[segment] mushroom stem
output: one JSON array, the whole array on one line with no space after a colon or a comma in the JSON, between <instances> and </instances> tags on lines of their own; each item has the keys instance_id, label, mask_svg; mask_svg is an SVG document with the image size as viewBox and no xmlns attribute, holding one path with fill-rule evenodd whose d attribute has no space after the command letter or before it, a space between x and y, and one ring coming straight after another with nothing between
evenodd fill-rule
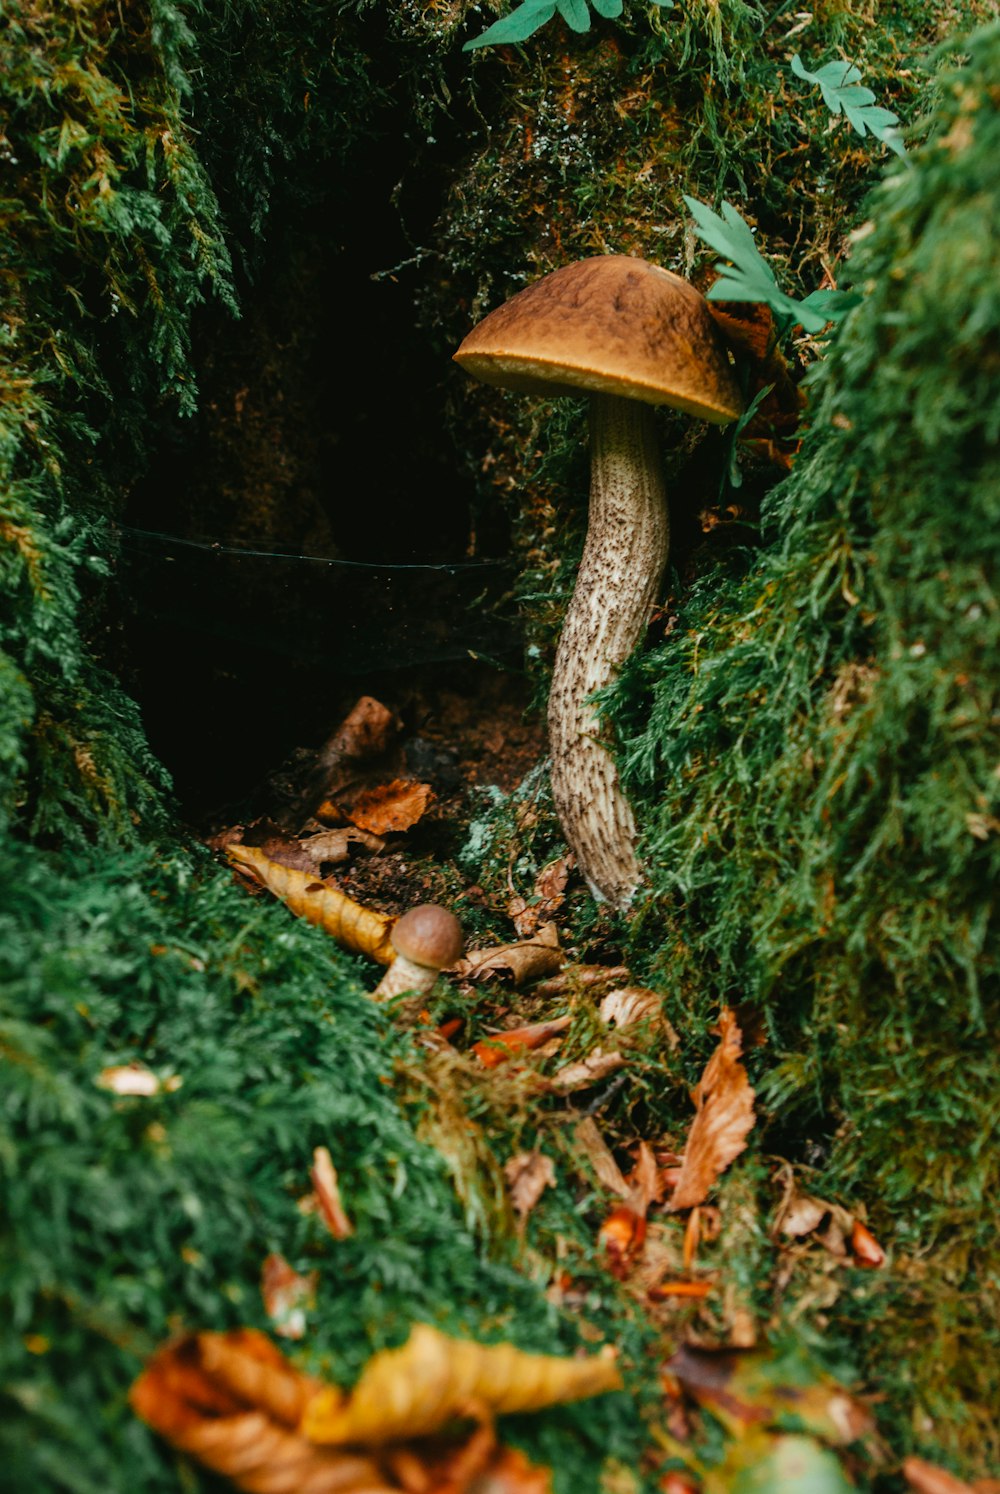
<instances>
[{"instance_id":1,"label":"mushroom stem","mask_svg":"<svg viewBox=\"0 0 1000 1494\"><path fill-rule=\"evenodd\" d=\"M423 993L432 989L439 975L439 968L421 965L402 954L398 954L372 994L375 1000L384 1001L396 996L405 991Z\"/></svg>"},{"instance_id":2,"label":"mushroom stem","mask_svg":"<svg viewBox=\"0 0 1000 1494\"><path fill-rule=\"evenodd\" d=\"M642 877L635 851L636 828L632 810L622 791L616 766L603 740L596 710L585 702L592 693L608 684L641 637L664 570L669 540L669 521L653 411L647 404L617 395L598 393L590 396L591 472L589 527L579 573L557 650L548 710L554 801L566 838L595 897L626 908Z\"/></svg>"}]
</instances>

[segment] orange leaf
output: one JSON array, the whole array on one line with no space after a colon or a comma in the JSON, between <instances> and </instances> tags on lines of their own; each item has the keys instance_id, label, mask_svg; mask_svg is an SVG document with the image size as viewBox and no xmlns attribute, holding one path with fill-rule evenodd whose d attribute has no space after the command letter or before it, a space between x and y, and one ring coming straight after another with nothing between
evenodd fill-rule
<instances>
[{"instance_id":1,"label":"orange leaf","mask_svg":"<svg viewBox=\"0 0 1000 1494\"><path fill-rule=\"evenodd\" d=\"M655 1284L648 1289L647 1296L653 1301L663 1301L672 1298L683 1298L702 1299L708 1296L712 1288L712 1283L702 1280L675 1280Z\"/></svg>"},{"instance_id":2,"label":"orange leaf","mask_svg":"<svg viewBox=\"0 0 1000 1494\"><path fill-rule=\"evenodd\" d=\"M563 1016L552 1020L494 1034L475 1043L472 1050L483 1065L488 1068L494 1068L507 1061L517 1052L537 1049L569 1028L571 1017Z\"/></svg>"},{"instance_id":3,"label":"orange leaf","mask_svg":"<svg viewBox=\"0 0 1000 1494\"><path fill-rule=\"evenodd\" d=\"M902 1473L911 1489L918 1494L973 1494L975 1486L971 1486L948 1471L915 1456L905 1458L902 1467Z\"/></svg>"},{"instance_id":4,"label":"orange leaf","mask_svg":"<svg viewBox=\"0 0 1000 1494\"><path fill-rule=\"evenodd\" d=\"M876 1239L860 1220L854 1219L851 1232L851 1249L856 1265L868 1268L879 1268L885 1263L885 1252Z\"/></svg>"},{"instance_id":5,"label":"orange leaf","mask_svg":"<svg viewBox=\"0 0 1000 1494\"><path fill-rule=\"evenodd\" d=\"M703 1202L717 1178L746 1147L746 1138L755 1121L753 1104L754 1094L740 1059L742 1041L740 1029L731 1010L723 1007L719 1022L720 1042L709 1061L693 1094L697 1112L689 1132L682 1165L670 1207L675 1210L689 1208Z\"/></svg>"},{"instance_id":6,"label":"orange leaf","mask_svg":"<svg viewBox=\"0 0 1000 1494\"><path fill-rule=\"evenodd\" d=\"M611 1211L598 1231L598 1244L606 1253L608 1269L621 1281L628 1275L634 1261L641 1251L646 1237L646 1226L645 1211L639 1211L630 1204L621 1204Z\"/></svg>"},{"instance_id":7,"label":"orange leaf","mask_svg":"<svg viewBox=\"0 0 1000 1494\"><path fill-rule=\"evenodd\" d=\"M366 955L384 965L390 965L396 957L390 938L393 919L358 904L331 884L318 880L312 875L270 860L257 848L234 843L225 848L229 860L286 903L290 910L310 923L321 927L344 948Z\"/></svg>"},{"instance_id":8,"label":"orange leaf","mask_svg":"<svg viewBox=\"0 0 1000 1494\"><path fill-rule=\"evenodd\" d=\"M327 1148L319 1147L314 1150L312 1167L310 1173L319 1210L330 1232L335 1239L343 1239L353 1235L353 1226L344 1209L340 1197L338 1177Z\"/></svg>"},{"instance_id":9,"label":"orange leaf","mask_svg":"<svg viewBox=\"0 0 1000 1494\"><path fill-rule=\"evenodd\" d=\"M357 826L378 836L388 833L405 831L417 822L424 814L433 796L431 785L411 780L396 779L388 783L363 790L345 810L348 818Z\"/></svg>"}]
</instances>

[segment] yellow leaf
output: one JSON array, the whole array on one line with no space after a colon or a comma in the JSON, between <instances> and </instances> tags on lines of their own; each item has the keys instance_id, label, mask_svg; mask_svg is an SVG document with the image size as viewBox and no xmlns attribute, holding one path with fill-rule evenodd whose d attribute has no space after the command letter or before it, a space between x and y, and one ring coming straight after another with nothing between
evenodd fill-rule
<instances>
[{"instance_id":1,"label":"yellow leaf","mask_svg":"<svg viewBox=\"0 0 1000 1494\"><path fill-rule=\"evenodd\" d=\"M271 860L260 849L240 844L232 844L225 847L226 856L238 867L247 872L261 885L285 902L293 913L320 927L345 948L366 955L384 965L390 965L396 957L390 941L393 919L358 904L335 887L310 874Z\"/></svg>"},{"instance_id":2,"label":"yellow leaf","mask_svg":"<svg viewBox=\"0 0 1000 1494\"><path fill-rule=\"evenodd\" d=\"M323 1388L306 1406L300 1429L310 1442L327 1445L364 1444L371 1447L436 1432L457 1418L537 1409L621 1388L621 1379L613 1359L599 1356L581 1360L526 1354L507 1344L490 1346L449 1338L428 1325L417 1325L404 1346L377 1354L368 1364L352 1393L346 1397L333 1388Z\"/></svg>"}]
</instances>

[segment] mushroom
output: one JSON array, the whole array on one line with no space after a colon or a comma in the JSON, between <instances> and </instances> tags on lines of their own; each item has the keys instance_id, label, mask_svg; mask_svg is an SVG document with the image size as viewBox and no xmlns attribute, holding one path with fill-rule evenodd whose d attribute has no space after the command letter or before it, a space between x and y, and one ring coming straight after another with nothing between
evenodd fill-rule
<instances>
[{"instance_id":1,"label":"mushroom","mask_svg":"<svg viewBox=\"0 0 1000 1494\"><path fill-rule=\"evenodd\" d=\"M462 926L454 915L440 905L426 904L414 907L399 918L391 929L390 941L396 953L396 957L373 994L375 1000L385 1000L407 991L424 992L432 988L441 970L453 964L461 955L463 944Z\"/></svg>"},{"instance_id":2,"label":"mushroom","mask_svg":"<svg viewBox=\"0 0 1000 1494\"><path fill-rule=\"evenodd\" d=\"M729 356L704 297L682 278L636 257L608 255L586 259L552 272L493 311L469 333L453 357L468 373L493 386L534 395L590 393L590 514L583 557L556 654L548 711L554 803L566 838L595 897L625 909L642 879L635 848L636 824L588 697L608 683L642 636L666 563L669 529L664 480L658 452L653 405L664 404L720 425L739 417L743 404Z\"/></svg>"}]
</instances>

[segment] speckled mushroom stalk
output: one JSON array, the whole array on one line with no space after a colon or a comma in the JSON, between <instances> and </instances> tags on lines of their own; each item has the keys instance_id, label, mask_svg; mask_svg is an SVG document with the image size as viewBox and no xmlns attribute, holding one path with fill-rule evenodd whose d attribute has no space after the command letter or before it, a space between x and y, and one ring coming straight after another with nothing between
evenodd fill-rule
<instances>
[{"instance_id":1,"label":"speckled mushroom stalk","mask_svg":"<svg viewBox=\"0 0 1000 1494\"><path fill-rule=\"evenodd\" d=\"M616 764L601 736L596 710L586 700L610 681L645 631L665 566L669 541L668 508L652 408L640 402L612 394L593 394L590 399L591 464L589 521L584 553L557 650L548 707L552 762L551 779L555 808L593 894L620 907L628 904L642 877L635 851L636 829L632 808L621 789Z\"/></svg>"},{"instance_id":2,"label":"speckled mushroom stalk","mask_svg":"<svg viewBox=\"0 0 1000 1494\"><path fill-rule=\"evenodd\" d=\"M577 262L548 274L490 313L465 339L454 357L471 375L498 387L530 394L589 394L591 402L591 465L590 520L581 568L558 648L548 712L554 799L564 834L595 897L627 908L641 880L634 818L589 696L608 683L642 636L662 575L668 547L668 512L651 405L664 404L710 422L725 423L737 417L743 406L728 354L703 297L682 278L638 258L608 254Z\"/></svg>"}]
</instances>

